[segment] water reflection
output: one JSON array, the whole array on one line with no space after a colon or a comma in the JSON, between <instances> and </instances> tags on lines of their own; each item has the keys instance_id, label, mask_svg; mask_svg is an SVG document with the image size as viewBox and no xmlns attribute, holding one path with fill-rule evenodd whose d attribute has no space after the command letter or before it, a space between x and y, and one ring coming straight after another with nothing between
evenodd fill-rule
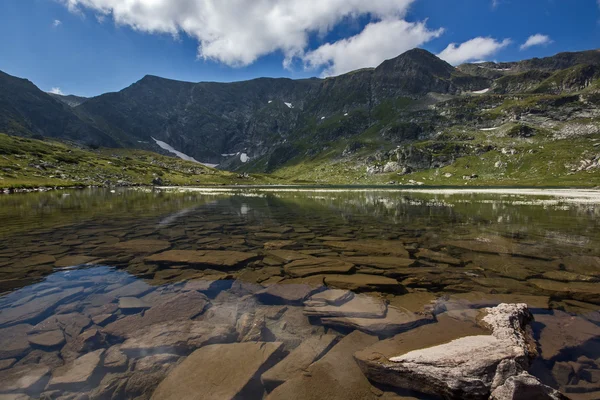
<instances>
[{"instance_id":1,"label":"water reflection","mask_svg":"<svg viewBox=\"0 0 600 400\"><path fill-rule=\"evenodd\" d=\"M451 194L376 190L348 191L239 190L229 191L160 192L145 190L52 192L0 197L0 291L6 293L0 300L0 392L26 393L32 396L108 398L149 398L160 381L195 349L226 343L278 343L238 387L231 382L231 397L259 398L284 382L292 372L278 363L289 353L308 365L323 356L348 334L356 330L380 339L430 326L460 324L465 335L482 331L477 326L477 309L505 302L526 302L536 314L536 333L542 353L531 372L573 396L600 392L597 379L600 329L600 245L599 206L588 198L558 198L539 195L485 193ZM257 349L241 346L238 351L250 354ZM450 339L438 331L440 344Z\"/></svg>"}]
</instances>

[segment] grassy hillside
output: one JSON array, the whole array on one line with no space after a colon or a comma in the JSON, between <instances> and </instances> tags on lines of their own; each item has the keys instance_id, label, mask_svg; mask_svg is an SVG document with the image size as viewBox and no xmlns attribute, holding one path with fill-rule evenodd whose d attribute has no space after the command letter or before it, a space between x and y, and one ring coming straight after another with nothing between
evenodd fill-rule
<instances>
[{"instance_id":1,"label":"grassy hillside","mask_svg":"<svg viewBox=\"0 0 600 400\"><path fill-rule=\"evenodd\" d=\"M351 184L382 184L386 183L465 186L567 186L590 187L600 186L600 118L596 117L598 97L594 90L595 84L578 96L549 94L511 96L493 95L466 95L436 106L439 111L451 116L452 120L446 124L438 124L437 131L425 138L416 138L421 132L410 133L418 127L423 131L427 120L432 120L426 113L416 126L400 122L406 117L385 118L354 138L342 138L330 144L314 157L303 154L288 159L274 174L285 179L291 178L324 183ZM383 171L388 163L412 167L405 171ZM402 131L403 138L409 136L412 140L394 140L394 131ZM468 115L468 120L458 119L462 115ZM400 115L396 109L390 115ZM369 174L368 168L377 169Z\"/></svg>"},{"instance_id":2,"label":"grassy hillside","mask_svg":"<svg viewBox=\"0 0 600 400\"><path fill-rule=\"evenodd\" d=\"M245 176L235 173L213 169L199 164L140 150L116 149L101 149L93 150L80 148L60 142L49 140L39 140L16 137L0 134L0 188L22 188L48 186L70 186L91 185L108 186L151 185L153 181L168 185L211 185L234 184L261 184L282 182L281 180L258 174Z\"/></svg>"}]
</instances>

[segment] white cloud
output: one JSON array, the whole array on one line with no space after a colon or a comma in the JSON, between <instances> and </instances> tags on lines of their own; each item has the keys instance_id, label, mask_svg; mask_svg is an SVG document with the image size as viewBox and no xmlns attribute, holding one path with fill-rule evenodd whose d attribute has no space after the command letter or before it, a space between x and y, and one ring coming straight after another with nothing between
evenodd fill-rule
<instances>
[{"instance_id":1,"label":"white cloud","mask_svg":"<svg viewBox=\"0 0 600 400\"><path fill-rule=\"evenodd\" d=\"M338 75L353 70L366 67L375 67L385 60L396 56L406 51L416 47L442 34L444 29L429 30L423 22L413 23L400 19L385 19L381 21L370 23L358 35L329 44L325 44L304 56L305 67L310 68L326 66L323 76Z\"/></svg>"},{"instance_id":2,"label":"white cloud","mask_svg":"<svg viewBox=\"0 0 600 400\"><path fill-rule=\"evenodd\" d=\"M525 43L520 46L520 50L524 50L533 46L546 45L547 45L553 42L552 41L550 37L546 35L540 34L537 34L530 36Z\"/></svg>"},{"instance_id":3,"label":"white cloud","mask_svg":"<svg viewBox=\"0 0 600 400\"><path fill-rule=\"evenodd\" d=\"M396 55L413 43L419 44L428 37L433 37L438 31L429 32L422 23L409 24L403 20L408 8L416 0L186 0L59 0L73 12L80 12L85 9L114 19L117 24L126 25L143 32L177 35L184 33L198 40L199 44L198 54L201 58L214 60L233 66L243 66L253 63L258 57L279 51L284 54L288 66L294 57L303 58L308 46L310 34L324 35L344 20L361 16L370 16L374 22L359 35L341 42L335 49L347 48L350 52L362 48L373 53L364 55L366 61L362 66L369 65L383 57ZM333 71L344 70L349 67L339 65L339 57L334 57L335 48L322 48L306 59L312 65L326 59ZM393 40L382 34L384 26L394 30L390 34ZM392 54L390 48L393 41L399 46ZM368 37L380 42L366 43ZM402 33L409 34L407 38L402 37ZM378 46L383 46L386 50L379 50Z\"/></svg>"},{"instance_id":4,"label":"white cloud","mask_svg":"<svg viewBox=\"0 0 600 400\"><path fill-rule=\"evenodd\" d=\"M63 22L57 19L55 19L52 24L55 28L60 26L62 23Z\"/></svg>"},{"instance_id":5,"label":"white cloud","mask_svg":"<svg viewBox=\"0 0 600 400\"><path fill-rule=\"evenodd\" d=\"M50 94L51 93L59 95L64 95L64 94L60 88L58 87L54 87L50 90Z\"/></svg>"},{"instance_id":6,"label":"white cloud","mask_svg":"<svg viewBox=\"0 0 600 400\"><path fill-rule=\"evenodd\" d=\"M438 56L451 64L455 65L469 61L476 60L481 60L493 54L512 43L510 39L505 39L500 41L490 37L477 37L460 44L452 43L445 48Z\"/></svg>"}]
</instances>

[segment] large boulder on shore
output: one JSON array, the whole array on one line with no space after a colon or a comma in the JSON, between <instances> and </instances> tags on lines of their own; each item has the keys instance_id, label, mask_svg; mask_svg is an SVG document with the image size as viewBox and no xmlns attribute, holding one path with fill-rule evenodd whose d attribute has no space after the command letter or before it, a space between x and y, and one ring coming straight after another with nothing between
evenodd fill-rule
<instances>
[{"instance_id":1,"label":"large boulder on shore","mask_svg":"<svg viewBox=\"0 0 600 400\"><path fill-rule=\"evenodd\" d=\"M461 337L444 344L415 350L378 360L370 360L364 357L356 357L362 370L373 381L407 390L413 390L450 399L488 399L492 391L497 387L503 385L508 377L517 375L527 369L532 358L537 356L535 342L531 334L530 323L533 317L525 304L501 304L494 308L487 308L479 323L491 331L491 335L477 335Z\"/></svg>"}]
</instances>

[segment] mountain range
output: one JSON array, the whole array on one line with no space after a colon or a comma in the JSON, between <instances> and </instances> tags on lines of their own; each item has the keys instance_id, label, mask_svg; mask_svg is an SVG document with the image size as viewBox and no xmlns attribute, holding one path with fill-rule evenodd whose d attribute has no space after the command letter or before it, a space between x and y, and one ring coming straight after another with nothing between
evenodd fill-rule
<instances>
[{"instance_id":1,"label":"mountain range","mask_svg":"<svg viewBox=\"0 0 600 400\"><path fill-rule=\"evenodd\" d=\"M598 133L600 50L558 54L551 57L514 62L465 64L454 67L425 50L413 49L374 68L359 70L331 78L297 80L264 78L232 83L199 82L192 83L147 76L121 91L88 98L44 93L32 83L0 72L0 132L18 136L58 138L93 147L119 147L149 150L166 154L175 150L203 163L218 164L221 169L292 174L313 179L316 166L354 181L363 177L390 174L402 175L447 167L462 159L502 150L496 145L505 139L529 144L538 138L552 141L593 136ZM590 156L582 154L584 162Z\"/></svg>"}]
</instances>

